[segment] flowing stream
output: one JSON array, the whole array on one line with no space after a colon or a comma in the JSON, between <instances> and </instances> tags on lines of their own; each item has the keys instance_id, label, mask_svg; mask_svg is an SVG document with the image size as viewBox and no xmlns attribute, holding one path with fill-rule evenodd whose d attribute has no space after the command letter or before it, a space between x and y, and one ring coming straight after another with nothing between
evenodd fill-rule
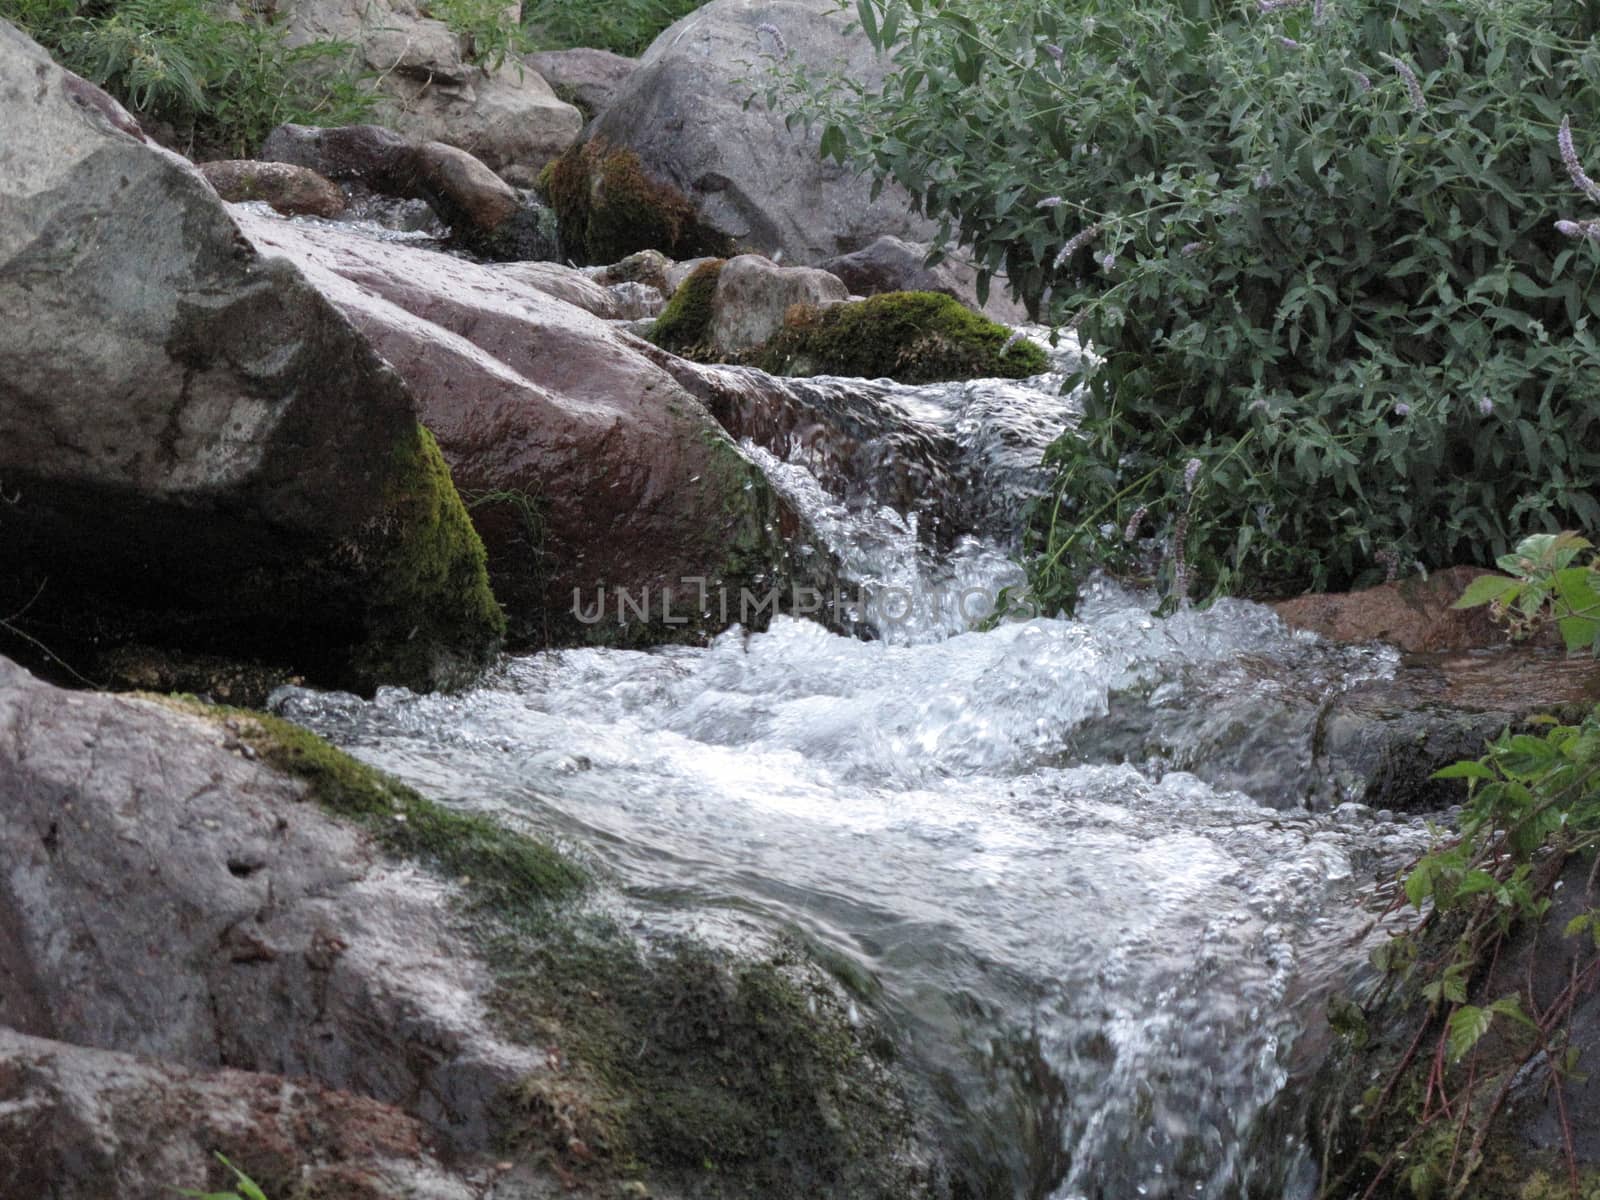
<instances>
[{"instance_id":1,"label":"flowing stream","mask_svg":"<svg viewBox=\"0 0 1600 1200\"><path fill-rule=\"evenodd\" d=\"M431 794L462 805L530 813L536 825L608 868L631 904L662 914L726 914L761 927L796 929L881 987L880 1003L946 1126L945 1146L966 1193L1060 1200L1309 1195L1315 1175L1294 1137L1264 1134L1263 1114L1282 1088L1316 980L1355 960L1353 893L1383 862L1421 842L1417 826L1273 807L1170 766L1231 699L1269 708L1279 689L1327 695L1394 668L1392 657L1290 634L1267 609L1236 601L1155 620L1152 598L1098 584L1073 620L1040 617L973 631L951 598L1018 582L1011 541L1042 450L1072 419L1060 382L1072 351L1062 348L1051 376L917 388L836 380L887 423L936 428L955 447L947 479L971 527L927 536L953 509L895 512L868 486L833 495L804 461L745 446L860 585L909 592L917 603L866 640L785 616L761 634L732 630L705 647L564 650L513 659L467 695L279 693L278 709ZM1146 753L1149 728L1166 730L1163 755Z\"/></svg>"}]
</instances>

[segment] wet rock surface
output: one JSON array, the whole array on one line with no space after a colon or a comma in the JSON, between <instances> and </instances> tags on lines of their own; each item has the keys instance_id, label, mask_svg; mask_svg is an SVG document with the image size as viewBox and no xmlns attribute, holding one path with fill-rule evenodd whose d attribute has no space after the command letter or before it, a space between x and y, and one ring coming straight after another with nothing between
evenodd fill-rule
<instances>
[{"instance_id":1,"label":"wet rock surface","mask_svg":"<svg viewBox=\"0 0 1600 1200\"><path fill-rule=\"evenodd\" d=\"M173 1195L176 1185L221 1192L235 1189L236 1179L214 1156L222 1152L271 1196L302 1194L336 1196L343 1200L470 1200L483 1194L479 1186L449 1174L436 1158L424 1127L392 1106L276 1076L227 1069L193 1070L136 1056L26 1036L0 1026L0 1194L32 1200L100 1200L113 1179L120 1196L137 1198Z\"/></svg>"},{"instance_id":2,"label":"wet rock surface","mask_svg":"<svg viewBox=\"0 0 1600 1200\"><path fill-rule=\"evenodd\" d=\"M485 259L510 261L547 260L557 257L558 243L554 215L533 196L512 186L471 153L440 141L413 142L388 129L372 125L325 128L288 124L276 128L263 146L262 156L274 162L298 166L388 197L426 201L450 229L457 245ZM226 199L247 200L265 197L229 195Z\"/></svg>"},{"instance_id":3,"label":"wet rock surface","mask_svg":"<svg viewBox=\"0 0 1600 1200\"><path fill-rule=\"evenodd\" d=\"M593 316L526 282L527 266L496 268L240 214L249 236L264 252L287 255L369 337L416 393L488 545L494 586L523 644L597 639L632 641L696 636L722 620L720 605L699 605L700 587L729 589L736 614L741 588L762 593L796 573L785 539L800 533L798 522L697 399L632 340ZM592 610L602 587L608 599L604 616L586 624L574 605ZM650 612L619 611L619 594ZM664 610L664 589L673 591L675 608Z\"/></svg>"},{"instance_id":4,"label":"wet rock surface","mask_svg":"<svg viewBox=\"0 0 1600 1200\"><path fill-rule=\"evenodd\" d=\"M1193 669L1154 693L1136 692L1112 699L1109 715L1080 733L1080 743L1149 769L1191 771L1217 786L1236 788L1280 808L1332 809L1349 802L1400 812L1438 812L1459 800L1459 783L1431 779L1434 772L1461 759L1479 757L1487 741L1541 713L1574 714L1600 702L1600 667L1591 661L1566 659L1556 651L1509 648L1468 652L1400 655L1379 646L1371 649L1371 677L1353 681L1333 670L1334 649L1308 642L1300 651L1295 671L1245 657L1224 666Z\"/></svg>"},{"instance_id":5,"label":"wet rock surface","mask_svg":"<svg viewBox=\"0 0 1600 1200\"><path fill-rule=\"evenodd\" d=\"M0 347L0 474L7 502L0 523L0 611L27 614L30 635L81 664L123 642L142 641L247 657L289 656L306 673L362 686L397 681L421 688L463 681L498 642L500 623L482 573L482 553L404 384L340 314L292 266L260 256L244 241L223 203L188 163L135 137L105 114L116 104L56 66L32 42L0 23L0 116L7 129L8 172L0 188L0 309L8 333Z\"/></svg>"},{"instance_id":6,"label":"wet rock surface","mask_svg":"<svg viewBox=\"0 0 1600 1200\"><path fill-rule=\"evenodd\" d=\"M196 168L224 200L232 202L265 201L280 213L287 215L309 215L331 219L345 212L346 200L343 192L329 180L310 169L287 163L225 160L197 164Z\"/></svg>"}]
</instances>

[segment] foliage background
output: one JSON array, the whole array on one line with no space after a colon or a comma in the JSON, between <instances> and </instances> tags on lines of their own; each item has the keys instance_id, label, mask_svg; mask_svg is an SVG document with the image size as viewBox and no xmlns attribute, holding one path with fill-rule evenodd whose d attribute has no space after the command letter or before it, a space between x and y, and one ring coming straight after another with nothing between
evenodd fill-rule
<instances>
[{"instance_id":1,"label":"foliage background","mask_svg":"<svg viewBox=\"0 0 1600 1200\"><path fill-rule=\"evenodd\" d=\"M1132 566L1135 539L1166 548L1161 577L1169 591L1261 593L1368 583L1419 567L1492 560L1530 531L1600 525L1600 347L1594 338L1600 244L1559 233L1554 221L1600 216L1568 176L1556 146L1559 120L1570 113L1579 148L1600 166L1600 13L1574 0L966 0L858 0L857 20L899 67L878 90L792 68L772 83L768 98L822 125L825 152L906 185L924 209L1053 320L1073 324L1095 349L1082 427L1052 448L1057 485L1033 523L1032 585L1045 604L1072 607L1078 583L1095 566Z\"/></svg>"}]
</instances>

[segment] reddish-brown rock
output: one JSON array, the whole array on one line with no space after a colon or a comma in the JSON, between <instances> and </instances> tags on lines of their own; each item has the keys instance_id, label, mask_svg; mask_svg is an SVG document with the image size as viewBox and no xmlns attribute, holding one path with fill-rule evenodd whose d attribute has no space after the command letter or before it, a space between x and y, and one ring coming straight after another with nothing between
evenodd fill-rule
<instances>
[{"instance_id":1,"label":"reddish-brown rock","mask_svg":"<svg viewBox=\"0 0 1600 1200\"><path fill-rule=\"evenodd\" d=\"M1507 641L1506 631L1491 620L1486 609L1454 610L1452 606L1473 579L1487 572L1477 567L1457 567L1353 592L1309 594L1277 602L1271 606L1287 624L1340 642L1385 641L1409 652L1446 652L1499 646Z\"/></svg>"},{"instance_id":2,"label":"reddish-brown rock","mask_svg":"<svg viewBox=\"0 0 1600 1200\"><path fill-rule=\"evenodd\" d=\"M288 163L241 160L223 160L197 164L197 169L223 199L231 202L264 201L281 213L288 215L309 215L330 218L339 216L346 209L346 196L336 184L309 168Z\"/></svg>"},{"instance_id":3,"label":"reddish-brown rock","mask_svg":"<svg viewBox=\"0 0 1600 1200\"><path fill-rule=\"evenodd\" d=\"M438 440L489 550L491 578L518 640L525 644L579 640L648 641L689 637L738 621L741 589L763 594L790 578L791 560L783 538L798 531L798 521L690 391L645 354L643 344L519 278L524 268L486 266L412 248L374 242L334 229L311 229L241 213L244 231L263 252L288 257L354 322L409 384ZM731 608L698 604L698 578L732 596ZM575 614L575 596L590 608L605 587L604 618L587 624ZM649 604L649 616L619 615L617 589ZM662 608L663 588L674 592L670 623Z\"/></svg>"}]
</instances>

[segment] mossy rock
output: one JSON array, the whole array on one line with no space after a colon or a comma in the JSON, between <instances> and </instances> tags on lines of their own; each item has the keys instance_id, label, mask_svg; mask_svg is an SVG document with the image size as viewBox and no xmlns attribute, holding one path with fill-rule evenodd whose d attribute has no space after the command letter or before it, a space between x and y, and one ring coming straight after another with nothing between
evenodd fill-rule
<instances>
[{"instance_id":1,"label":"mossy rock","mask_svg":"<svg viewBox=\"0 0 1600 1200\"><path fill-rule=\"evenodd\" d=\"M156 702L220 725L244 752L308 786L308 800L367 831L385 852L420 863L460 887L467 905L461 932L494 973L491 1014L505 1037L545 1050L551 1065L504 1099L502 1139L508 1156L530 1159L570 1185L587 1184L591 1194L665 1194L795 1200L844 1195L860 1200L906 1200L930 1194L915 1148L909 1107L886 1059L888 1041L849 1013L841 990L796 940L785 939L761 953L720 951L684 937L649 946L610 916L582 903L591 874L545 843L493 818L440 805L282 718L179 696L151 696Z\"/></svg>"},{"instance_id":2,"label":"mossy rock","mask_svg":"<svg viewBox=\"0 0 1600 1200\"><path fill-rule=\"evenodd\" d=\"M460 812L428 799L379 770L360 762L310 731L278 717L245 709L212 705L188 697L153 696L157 702L221 725L243 746L267 765L308 785L310 799L329 812L363 826L388 853L427 864L443 876L460 881L474 903L493 915L525 919L528 913L579 894L587 884L587 873L552 848L487 816Z\"/></svg>"},{"instance_id":3,"label":"mossy rock","mask_svg":"<svg viewBox=\"0 0 1600 1200\"><path fill-rule=\"evenodd\" d=\"M784 329L745 360L773 374L807 376L823 374L893 379L907 384L988 377L1023 378L1046 371L1049 357L1037 345L1023 338L1009 344L1011 330L971 311L949 295L929 292L893 292L823 309L803 309L790 314Z\"/></svg>"},{"instance_id":4,"label":"mossy rock","mask_svg":"<svg viewBox=\"0 0 1600 1200\"><path fill-rule=\"evenodd\" d=\"M709 334L713 313L713 301L724 260L718 259L700 265L684 279L656 321L649 334L650 339L658 345L683 357L699 360L709 355Z\"/></svg>"},{"instance_id":5,"label":"mossy rock","mask_svg":"<svg viewBox=\"0 0 1600 1200\"><path fill-rule=\"evenodd\" d=\"M366 641L352 655L357 680L402 683L416 688L465 686L505 638L506 620L490 588L485 550L456 490L434 435L419 425L395 445L383 526L373 531L371 546L356 545L351 554L375 561L374 586L365 617Z\"/></svg>"},{"instance_id":6,"label":"mossy rock","mask_svg":"<svg viewBox=\"0 0 1600 1200\"><path fill-rule=\"evenodd\" d=\"M728 252L727 239L703 230L693 204L677 188L649 176L635 152L596 139L571 148L542 171L537 188L557 214L563 253L583 265L611 264L637 251L655 249L680 259Z\"/></svg>"},{"instance_id":7,"label":"mossy rock","mask_svg":"<svg viewBox=\"0 0 1600 1200\"><path fill-rule=\"evenodd\" d=\"M565 927L556 936L508 937L497 960L502 982L495 1006L507 1028L562 1051L563 1070L528 1081L521 1097L532 1141L542 1140L553 1130L578 1137L590 1155L557 1164L592 1183L642 1176L674 1195L802 1200L843 1195L858 1200L905 1200L928 1192L913 1158L910 1110L882 1055L886 1041L852 1023L838 990L797 943L783 942L758 958L718 951L686 938L648 949L621 930L599 920Z\"/></svg>"}]
</instances>

